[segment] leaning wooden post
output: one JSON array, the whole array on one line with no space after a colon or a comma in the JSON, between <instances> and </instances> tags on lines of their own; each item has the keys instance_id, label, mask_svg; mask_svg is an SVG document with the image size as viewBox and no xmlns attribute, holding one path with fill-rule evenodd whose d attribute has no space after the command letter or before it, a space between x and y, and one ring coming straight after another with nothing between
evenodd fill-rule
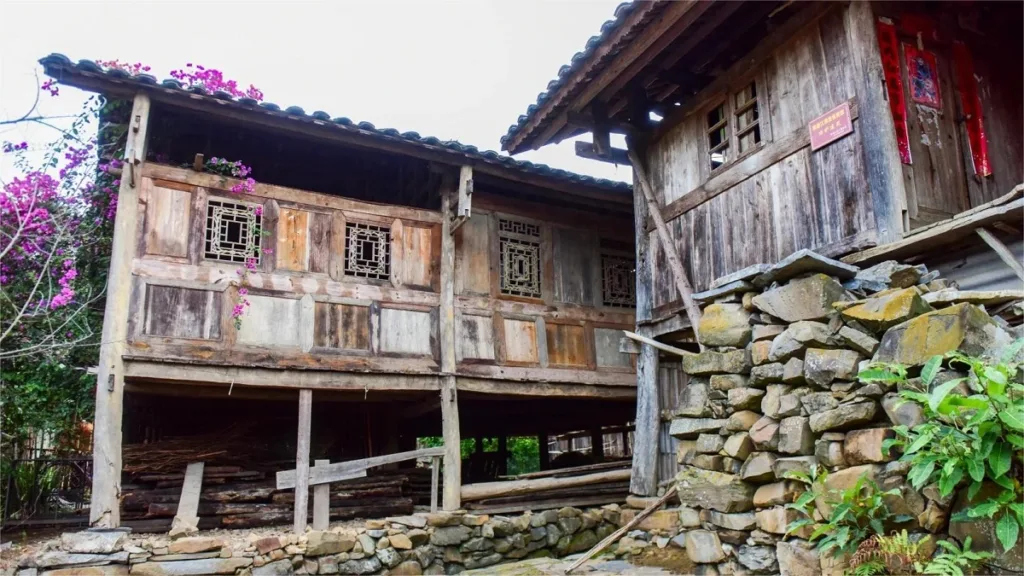
<instances>
[{"instance_id":1,"label":"leaning wooden post","mask_svg":"<svg viewBox=\"0 0 1024 576\"><path fill-rule=\"evenodd\" d=\"M438 486L439 478L440 458L435 456L431 458L431 485L430 506L430 510L432 513L437 512L438 502Z\"/></svg>"},{"instance_id":2,"label":"leaning wooden post","mask_svg":"<svg viewBox=\"0 0 1024 576\"><path fill-rule=\"evenodd\" d=\"M638 185L645 199L650 215L654 222L658 237L671 269L679 292L692 328L696 334L701 315L700 310L693 299L693 291L674 244L669 234L656 197L651 189L644 166L632 145L628 153ZM638 231L644 230L646 226L645 221L642 227L638 227Z\"/></svg>"},{"instance_id":3,"label":"leaning wooden post","mask_svg":"<svg viewBox=\"0 0 1024 576\"><path fill-rule=\"evenodd\" d=\"M313 487L313 530L327 530L329 523L329 516L330 484L326 483L318 484ZM327 466L331 462L326 459L319 459L315 461L315 467Z\"/></svg>"},{"instance_id":4,"label":"leaning wooden post","mask_svg":"<svg viewBox=\"0 0 1024 576\"><path fill-rule=\"evenodd\" d=\"M125 163L118 194L119 209L116 213L97 375L93 448L93 473L90 512L90 525L97 527L112 528L120 526L119 503L121 492L122 454L122 426L124 381L123 356L128 336L128 321L132 279L131 269L137 241L139 190L141 186L141 169L146 156L147 135L150 104L149 96L141 92L135 95L125 149Z\"/></svg>"},{"instance_id":5,"label":"leaning wooden post","mask_svg":"<svg viewBox=\"0 0 1024 576\"><path fill-rule=\"evenodd\" d=\"M299 404L297 450L296 455L296 481L294 501L294 533L299 534L304 534L307 524L309 487L309 462L311 427L312 389L300 389L299 394Z\"/></svg>"},{"instance_id":6,"label":"leaning wooden post","mask_svg":"<svg viewBox=\"0 0 1024 576\"><path fill-rule=\"evenodd\" d=\"M1024 268L1015 256L1004 243L997 238L984 228L977 228L975 232L997 255L1006 265L1010 267L1017 276L1024 281Z\"/></svg>"},{"instance_id":7,"label":"leaning wooden post","mask_svg":"<svg viewBox=\"0 0 1024 576\"><path fill-rule=\"evenodd\" d=\"M440 191L442 220L440 281L441 289L439 322L440 346L442 435L445 449L443 479L443 510L457 510L461 505L460 493L461 485L461 442L457 394L454 324L454 283L455 243L452 229L451 198L457 184L454 175L446 172L442 179Z\"/></svg>"}]
</instances>

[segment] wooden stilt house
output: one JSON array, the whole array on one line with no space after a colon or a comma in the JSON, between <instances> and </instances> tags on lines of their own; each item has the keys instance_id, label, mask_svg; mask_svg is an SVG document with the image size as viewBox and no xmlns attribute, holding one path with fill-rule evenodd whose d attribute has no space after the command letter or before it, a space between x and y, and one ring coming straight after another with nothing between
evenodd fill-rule
<instances>
[{"instance_id":1,"label":"wooden stilt house","mask_svg":"<svg viewBox=\"0 0 1024 576\"><path fill-rule=\"evenodd\" d=\"M1024 88L1021 3L994 2L701 2L638 1L626 3L502 138L502 148L514 154L589 133L593 140L575 143L579 156L634 165L637 266L637 326L643 336L695 343L685 306L688 293L702 291L751 266L770 264L802 248L860 265L896 258L923 262L969 289L1021 287L1022 202L1019 185L1024 179ZM646 345L638 358L638 407L632 489L646 495L674 472L670 453L664 466L658 453L658 356ZM661 364L663 387L679 375L673 364ZM609 133L626 134L628 151L610 146Z\"/></svg>"},{"instance_id":2,"label":"wooden stilt house","mask_svg":"<svg viewBox=\"0 0 1024 576\"><path fill-rule=\"evenodd\" d=\"M459 508L461 483L494 480L506 473L506 439L539 436L542 459L550 436L581 430L625 436L635 408L634 359L618 350L621 330L635 325L633 204L629 185L581 176L462 145L339 118L184 87L53 55L41 60L47 74L60 82L127 102L127 135L99 365L91 520L95 525L116 526L121 523L122 447L174 437L224 437L245 430L241 452L261 446L279 457L261 460L268 474L297 466L295 510L304 527L308 468L313 460L346 461L415 450L423 438L443 437L443 506ZM240 160L253 169L254 188L232 192L240 180L207 172L199 155ZM477 439L478 452L463 462L459 447L463 438ZM209 461L224 456L211 445ZM233 309L243 306L236 328Z\"/></svg>"}]
</instances>

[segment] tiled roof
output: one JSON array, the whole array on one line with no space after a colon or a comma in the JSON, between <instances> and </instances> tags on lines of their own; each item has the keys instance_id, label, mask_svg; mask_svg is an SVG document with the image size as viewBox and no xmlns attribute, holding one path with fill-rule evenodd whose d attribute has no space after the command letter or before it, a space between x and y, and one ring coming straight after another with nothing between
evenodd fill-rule
<instances>
[{"instance_id":1,"label":"tiled roof","mask_svg":"<svg viewBox=\"0 0 1024 576\"><path fill-rule=\"evenodd\" d=\"M149 74L131 75L121 70L104 68L91 60L80 60L76 63L64 55L54 53L39 60L47 75L61 81L72 75L87 75L98 78L104 78L121 85L127 83L158 87L184 95L203 95L237 104L241 108L277 113L299 119L312 120L367 137L403 143L436 151L440 150L471 160L559 181L568 182L614 192L631 193L631 186L626 183L583 175L527 161L520 161L495 151L485 150L453 140L441 140L435 137L423 136L415 132L403 132L390 128L378 128L368 122L356 122L345 117L333 117L324 111L316 111L308 114L299 106L282 107L268 102L259 102L250 98L235 98L226 92L220 91L209 93L199 87L189 87L174 79L158 80Z\"/></svg>"},{"instance_id":2,"label":"tiled roof","mask_svg":"<svg viewBox=\"0 0 1024 576\"><path fill-rule=\"evenodd\" d=\"M576 89L589 76L608 59L616 54L614 47L600 59L597 54L598 49L612 41L613 36L619 36L618 42L622 43L629 40L636 30L620 30L634 12L641 9L643 14L637 15L645 22L659 13L665 2L656 3L648 0L633 0L619 4L614 13L614 18L605 22L601 27L600 34L590 37L582 51L575 54L568 65L564 65L559 69L557 77L548 83L546 90L538 94L536 103L528 106L525 114L519 116L516 124L512 124L505 135L501 138L502 150L509 150L512 146L514 137L528 138L529 134L519 134L532 119L547 105L559 106L560 102L551 102L560 92L568 93ZM520 148L519 143L515 143L515 147ZM544 112L545 117L551 112Z\"/></svg>"}]
</instances>

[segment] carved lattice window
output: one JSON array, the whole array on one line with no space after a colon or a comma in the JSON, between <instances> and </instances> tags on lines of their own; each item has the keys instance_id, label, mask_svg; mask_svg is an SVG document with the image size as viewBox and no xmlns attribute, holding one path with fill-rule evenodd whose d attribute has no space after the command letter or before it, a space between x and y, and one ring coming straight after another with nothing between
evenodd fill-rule
<instances>
[{"instance_id":1,"label":"carved lattice window","mask_svg":"<svg viewBox=\"0 0 1024 576\"><path fill-rule=\"evenodd\" d=\"M502 294L541 298L540 253L540 225L515 220L499 219L499 229L500 290Z\"/></svg>"},{"instance_id":2,"label":"carved lattice window","mask_svg":"<svg viewBox=\"0 0 1024 576\"><path fill-rule=\"evenodd\" d=\"M346 224L345 251L345 275L376 279L388 279L390 275L391 253L390 254L391 238L390 229L366 224L350 222Z\"/></svg>"},{"instance_id":3,"label":"carved lattice window","mask_svg":"<svg viewBox=\"0 0 1024 576\"><path fill-rule=\"evenodd\" d=\"M626 257L609 255L601 255L602 273L602 301L605 306L629 308L635 307L636 303L635 288L635 271L634 260Z\"/></svg>"},{"instance_id":4,"label":"carved lattice window","mask_svg":"<svg viewBox=\"0 0 1024 576\"><path fill-rule=\"evenodd\" d=\"M262 217L256 205L209 198L207 205L207 214L205 234L204 259L243 264L248 259L253 259L258 266L260 259L260 246Z\"/></svg>"}]
</instances>

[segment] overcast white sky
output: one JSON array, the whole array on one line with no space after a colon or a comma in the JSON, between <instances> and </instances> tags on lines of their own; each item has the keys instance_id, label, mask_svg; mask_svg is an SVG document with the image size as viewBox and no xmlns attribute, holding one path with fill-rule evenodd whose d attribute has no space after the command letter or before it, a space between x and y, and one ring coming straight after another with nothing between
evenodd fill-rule
<instances>
[{"instance_id":1,"label":"overcast white sky","mask_svg":"<svg viewBox=\"0 0 1024 576\"><path fill-rule=\"evenodd\" d=\"M5 26L0 38L0 118L21 116L36 96L37 59L55 51L74 59L112 59L149 64L159 79L190 62L218 68L245 87L251 82L264 91L267 101L372 122L378 128L389 127L499 150L499 139L546 85L612 14L619 0L435 0L304 2L161 2L17 1L0 0L0 20ZM571 141L516 157L605 178L630 181L630 169L575 157ZM79 109L85 94L62 86L60 98L43 97L40 110L46 114L72 113ZM42 142L53 136L34 129L0 129L0 140Z\"/></svg>"}]
</instances>

